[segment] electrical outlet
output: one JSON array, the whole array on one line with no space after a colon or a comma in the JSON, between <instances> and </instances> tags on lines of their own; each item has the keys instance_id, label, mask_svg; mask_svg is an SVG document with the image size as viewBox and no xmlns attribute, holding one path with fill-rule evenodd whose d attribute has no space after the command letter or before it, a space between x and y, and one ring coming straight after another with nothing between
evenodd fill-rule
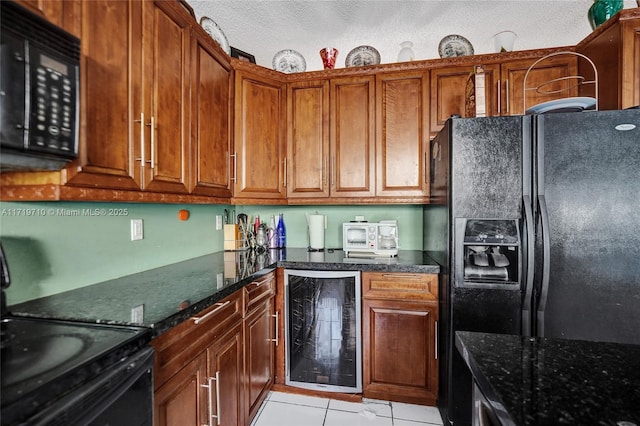
<instances>
[{"instance_id":1,"label":"electrical outlet","mask_svg":"<svg viewBox=\"0 0 640 426\"><path fill-rule=\"evenodd\" d=\"M221 230L223 229L222 216L220 215L216 215L216 230Z\"/></svg>"},{"instance_id":2,"label":"electrical outlet","mask_svg":"<svg viewBox=\"0 0 640 426\"><path fill-rule=\"evenodd\" d=\"M131 219L131 241L142 240L143 238L143 220L141 219Z\"/></svg>"},{"instance_id":3,"label":"electrical outlet","mask_svg":"<svg viewBox=\"0 0 640 426\"><path fill-rule=\"evenodd\" d=\"M223 273L218 273L216 277L217 279L217 289L219 289L223 287L224 283L224 278Z\"/></svg>"},{"instance_id":4,"label":"electrical outlet","mask_svg":"<svg viewBox=\"0 0 640 426\"><path fill-rule=\"evenodd\" d=\"M139 305L131 309L131 322L134 323L141 324L143 323L144 313L144 305Z\"/></svg>"}]
</instances>

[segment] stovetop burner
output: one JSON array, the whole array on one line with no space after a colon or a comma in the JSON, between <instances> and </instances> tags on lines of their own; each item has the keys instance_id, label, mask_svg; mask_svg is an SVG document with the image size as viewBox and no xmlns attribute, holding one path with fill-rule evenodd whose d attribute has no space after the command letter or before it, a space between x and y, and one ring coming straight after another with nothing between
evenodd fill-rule
<instances>
[{"instance_id":1,"label":"stovetop burner","mask_svg":"<svg viewBox=\"0 0 640 426\"><path fill-rule=\"evenodd\" d=\"M150 332L146 328L72 322L21 317L6 317L1 320L4 337L1 356L1 402L4 407L32 393L37 393L46 388L48 393L65 393L68 389L97 374L133 350L139 350L141 334ZM133 348L127 347L128 342L136 342Z\"/></svg>"}]
</instances>

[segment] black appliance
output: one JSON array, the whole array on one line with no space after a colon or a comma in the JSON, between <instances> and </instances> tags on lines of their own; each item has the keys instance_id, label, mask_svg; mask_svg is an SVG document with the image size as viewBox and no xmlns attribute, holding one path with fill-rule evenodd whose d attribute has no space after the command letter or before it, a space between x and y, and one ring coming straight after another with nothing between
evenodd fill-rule
<instances>
[{"instance_id":1,"label":"black appliance","mask_svg":"<svg viewBox=\"0 0 640 426\"><path fill-rule=\"evenodd\" d=\"M13 316L6 312L4 289L9 285L9 272L4 252L0 246L3 315L0 321L2 332L0 363L0 399L0 425L106 425L151 426L153 418L153 372L154 350L148 344L152 333L148 328L85 323Z\"/></svg>"},{"instance_id":2,"label":"black appliance","mask_svg":"<svg viewBox=\"0 0 640 426\"><path fill-rule=\"evenodd\" d=\"M640 179L640 110L622 110L547 114L543 115L477 118L451 118L432 142L431 204L424 207L425 250L442 265L440 336L441 363L439 404L444 417L456 425L470 424L471 404L471 377L454 344L454 331L463 330L640 344L640 234L640 198L638 194Z\"/></svg>"},{"instance_id":3,"label":"black appliance","mask_svg":"<svg viewBox=\"0 0 640 426\"><path fill-rule=\"evenodd\" d=\"M33 13L11 1L0 1L0 55L0 170L55 170L63 168L67 162L77 157L78 149L80 40Z\"/></svg>"},{"instance_id":4,"label":"black appliance","mask_svg":"<svg viewBox=\"0 0 640 426\"><path fill-rule=\"evenodd\" d=\"M308 389L349 393L362 392L361 310L361 294L360 271L317 271L285 269L284 273L285 287L285 350L286 385Z\"/></svg>"}]
</instances>

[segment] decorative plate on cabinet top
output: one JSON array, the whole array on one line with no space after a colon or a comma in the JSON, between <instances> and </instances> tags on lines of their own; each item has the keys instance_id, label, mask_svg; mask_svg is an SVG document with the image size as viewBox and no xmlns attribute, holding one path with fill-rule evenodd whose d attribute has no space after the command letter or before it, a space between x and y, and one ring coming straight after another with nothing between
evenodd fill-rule
<instances>
[{"instance_id":1,"label":"decorative plate on cabinet top","mask_svg":"<svg viewBox=\"0 0 640 426\"><path fill-rule=\"evenodd\" d=\"M464 36L452 34L445 37L441 40L438 47L438 51L441 58L445 58L462 56L473 55L474 51L473 47L469 41Z\"/></svg>"},{"instance_id":2,"label":"decorative plate on cabinet top","mask_svg":"<svg viewBox=\"0 0 640 426\"><path fill-rule=\"evenodd\" d=\"M288 49L277 52L274 56L272 63L274 70L289 74L289 73L304 72L306 69L306 62L303 56L298 51Z\"/></svg>"},{"instance_id":3,"label":"decorative plate on cabinet top","mask_svg":"<svg viewBox=\"0 0 640 426\"><path fill-rule=\"evenodd\" d=\"M200 21L200 24L207 33L211 36L214 41L216 41L225 52L230 55L230 45L225 35L220 27L210 18L203 16Z\"/></svg>"},{"instance_id":4,"label":"decorative plate on cabinet top","mask_svg":"<svg viewBox=\"0 0 640 426\"><path fill-rule=\"evenodd\" d=\"M348 54L345 61L345 67L363 66L374 65L380 64L380 55L377 49L371 46L363 45L364 46L359 46L351 50Z\"/></svg>"}]
</instances>

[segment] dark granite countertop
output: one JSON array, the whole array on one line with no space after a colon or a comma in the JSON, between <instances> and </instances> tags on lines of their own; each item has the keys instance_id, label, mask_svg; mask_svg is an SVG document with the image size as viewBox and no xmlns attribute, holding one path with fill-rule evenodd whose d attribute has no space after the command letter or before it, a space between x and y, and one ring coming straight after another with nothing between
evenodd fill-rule
<instances>
[{"instance_id":1,"label":"dark granite countertop","mask_svg":"<svg viewBox=\"0 0 640 426\"><path fill-rule=\"evenodd\" d=\"M528 337L458 331L456 335L456 345L469 367L480 389L491 405L494 412L504 425L608 425L627 426L640 425L640 345L630 345L611 343Z\"/></svg>"},{"instance_id":2,"label":"dark granite countertop","mask_svg":"<svg viewBox=\"0 0 640 426\"><path fill-rule=\"evenodd\" d=\"M439 273L439 265L422 251L400 251L397 258L383 259L361 259L345 258L342 249L329 250L322 252L309 252L305 249L290 248L283 250L275 250L259 255L254 252L219 252L46 297L10 306L9 311L15 315L123 325L142 325L153 329L153 335L157 336L215 303L277 267L296 269L377 271L394 272ZM133 322L132 317L132 308L144 305L143 321Z\"/></svg>"}]
</instances>

